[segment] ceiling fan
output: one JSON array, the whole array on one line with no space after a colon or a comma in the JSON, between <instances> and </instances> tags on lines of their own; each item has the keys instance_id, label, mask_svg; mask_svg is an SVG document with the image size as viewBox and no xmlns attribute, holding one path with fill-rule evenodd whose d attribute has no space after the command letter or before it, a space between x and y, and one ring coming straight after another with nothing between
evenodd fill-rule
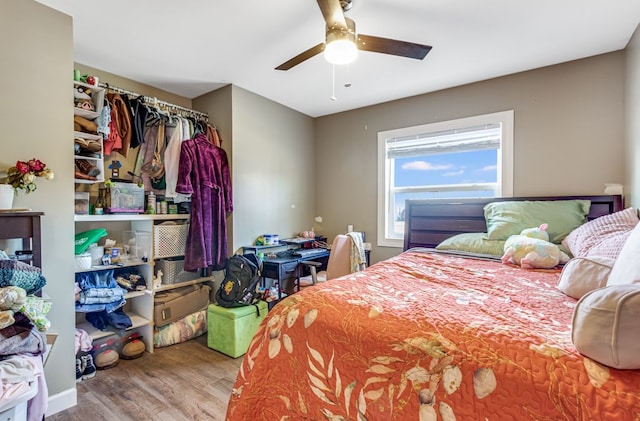
<instances>
[{"instance_id":1,"label":"ceiling fan","mask_svg":"<svg viewBox=\"0 0 640 421\"><path fill-rule=\"evenodd\" d=\"M352 8L352 0L316 0L326 23L326 42L314 46L276 67L276 70L288 70L314 56L324 51L328 61L335 64L345 64L355 59L358 50L381 53L422 60L433 47L426 45L356 33L355 22L343 14Z\"/></svg>"}]
</instances>

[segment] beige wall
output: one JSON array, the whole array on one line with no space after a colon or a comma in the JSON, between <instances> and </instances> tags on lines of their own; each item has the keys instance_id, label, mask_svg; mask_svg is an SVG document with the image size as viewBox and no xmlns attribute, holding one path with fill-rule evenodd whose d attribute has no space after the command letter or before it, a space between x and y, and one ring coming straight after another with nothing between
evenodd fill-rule
<instances>
[{"instance_id":1,"label":"beige wall","mask_svg":"<svg viewBox=\"0 0 640 421\"><path fill-rule=\"evenodd\" d=\"M316 173L313 156L314 152L313 119L300 113L238 87L232 86L233 116L233 157L232 162L234 194L234 220L233 249L252 244L258 236L267 233L279 234L283 238L312 227L315 207L314 179L323 175Z\"/></svg>"},{"instance_id":2,"label":"beige wall","mask_svg":"<svg viewBox=\"0 0 640 421\"><path fill-rule=\"evenodd\" d=\"M51 330L60 334L45 368L50 395L72 390L71 399L75 402L74 361L74 304L73 293L74 195L72 143L73 135L73 97L72 92L73 60L72 22L70 17L32 1L0 0L0 51L2 55L0 86L0 169L5 169L15 164L15 160L27 160L34 157L41 159L55 172L55 178L51 181L38 180L36 192L16 197L15 208L29 208L46 213L42 220L43 272L47 280L44 292L54 302L48 318L53 322Z\"/></svg>"},{"instance_id":3,"label":"beige wall","mask_svg":"<svg viewBox=\"0 0 640 421\"><path fill-rule=\"evenodd\" d=\"M316 142L315 153L318 167L325 169L316 180L317 213L324 217L323 229L331 237L346 230L347 224L353 224L356 230L365 230L368 241L373 242L372 261L377 261L400 253L400 248L375 247L377 204L376 174L377 156L377 131L386 130L512 109L515 121L514 195L602 194L605 183L623 183L624 107L624 52L616 52L599 56L472 84L319 118L315 125Z\"/></svg>"},{"instance_id":4,"label":"beige wall","mask_svg":"<svg viewBox=\"0 0 640 421\"><path fill-rule=\"evenodd\" d=\"M626 55L625 118L626 137L625 148L625 169L626 177L624 181L627 204L640 209L640 97L640 29L636 29L635 33L625 51Z\"/></svg>"}]
</instances>

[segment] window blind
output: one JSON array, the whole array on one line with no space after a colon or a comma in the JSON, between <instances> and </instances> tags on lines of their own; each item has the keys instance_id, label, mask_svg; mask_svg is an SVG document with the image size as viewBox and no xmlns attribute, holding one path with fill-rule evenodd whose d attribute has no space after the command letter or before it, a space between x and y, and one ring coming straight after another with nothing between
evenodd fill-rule
<instances>
[{"instance_id":1,"label":"window blind","mask_svg":"<svg viewBox=\"0 0 640 421\"><path fill-rule=\"evenodd\" d=\"M500 148L502 131L501 122L492 124L453 130L420 134L420 135L392 138L386 140L386 155L388 159L392 159L404 157L419 156L469 151L486 150L496 150Z\"/></svg>"}]
</instances>

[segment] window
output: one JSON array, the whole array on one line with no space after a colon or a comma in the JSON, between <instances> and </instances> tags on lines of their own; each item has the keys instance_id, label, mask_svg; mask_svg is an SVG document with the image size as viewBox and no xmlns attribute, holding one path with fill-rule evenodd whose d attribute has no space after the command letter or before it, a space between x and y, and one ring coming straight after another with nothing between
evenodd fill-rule
<instances>
[{"instance_id":1,"label":"window","mask_svg":"<svg viewBox=\"0 0 640 421\"><path fill-rule=\"evenodd\" d=\"M402 247L404 234L404 204L406 199L500 197L508 197L513 195L513 110L455 120L385 131L378 134L378 245Z\"/></svg>"}]
</instances>

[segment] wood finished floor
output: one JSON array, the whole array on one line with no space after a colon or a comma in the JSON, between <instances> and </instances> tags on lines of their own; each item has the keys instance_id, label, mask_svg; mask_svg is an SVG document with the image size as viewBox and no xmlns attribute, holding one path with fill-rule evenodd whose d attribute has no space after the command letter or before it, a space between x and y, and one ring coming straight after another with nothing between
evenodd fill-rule
<instances>
[{"instance_id":1,"label":"wood finished floor","mask_svg":"<svg viewBox=\"0 0 640 421\"><path fill-rule=\"evenodd\" d=\"M78 404L74 407L48 417L47 421L65 420L90 421L165 420L224 420L227 404L242 358L234 359L208 348L206 344L207 338L206 334L189 341L164 348L156 349L153 354L145 353L143 357L133 360L121 360L116 367L106 370L99 370L94 378L77 383Z\"/></svg>"}]
</instances>

